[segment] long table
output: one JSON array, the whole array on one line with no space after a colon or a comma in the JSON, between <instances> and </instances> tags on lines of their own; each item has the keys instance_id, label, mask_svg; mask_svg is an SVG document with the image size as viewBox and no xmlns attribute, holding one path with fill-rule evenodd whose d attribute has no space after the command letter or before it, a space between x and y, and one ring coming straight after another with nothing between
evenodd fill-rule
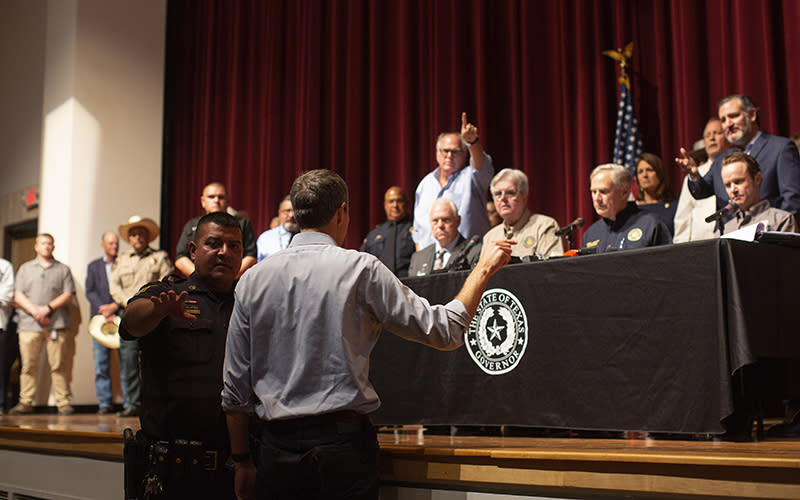
<instances>
[{"instance_id":1,"label":"long table","mask_svg":"<svg viewBox=\"0 0 800 500\"><path fill-rule=\"evenodd\" d=\"M506 266L489 281L495 303L486 303L483 325L467 336L471 347L443 352L400 339L384 330L372 356L370 377L383 403L373 420L378 424L512 425L557 428L654 431L684 433L723 433L722 420L734 411L732 374L763 359L800 359L800 334L797 323L800 280L800 249L730 240L710 240L676 245ZM467 273L461 272L406 279L404 283L433 303L446 303L456 295ZM522 306L494 307L509 302L511 295ZM485 346L494 356L481 356Z\"/></svg>"}]
</instances>

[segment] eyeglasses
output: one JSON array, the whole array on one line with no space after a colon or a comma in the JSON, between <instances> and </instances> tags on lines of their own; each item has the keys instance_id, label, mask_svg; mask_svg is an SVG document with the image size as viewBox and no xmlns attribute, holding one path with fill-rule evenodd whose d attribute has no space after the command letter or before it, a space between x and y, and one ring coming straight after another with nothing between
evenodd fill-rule
<instances>
[{"instance_id":1,"label":"eyeglasses","mask_svg":"<svg viewBox=\"0 0 800 500\"><path fill-rule=\"evenodd\" d=\"M463 150L459 149L439 149L439 151L443 156L447 156L449 154L456 155L464 152Z\"/></svg>"},{"instance_id":2,"label":"eyeglasses","mask_svg":"<svg viewBox=\"0 0 800 500\"><path fill-rule=\"evenodd\" d=\"M496 199L500 199L504 196L506 196L510 198L514 198L519 193L515 190L497 190L492 193L492 196Z\"/></svg>"}]
</instances>

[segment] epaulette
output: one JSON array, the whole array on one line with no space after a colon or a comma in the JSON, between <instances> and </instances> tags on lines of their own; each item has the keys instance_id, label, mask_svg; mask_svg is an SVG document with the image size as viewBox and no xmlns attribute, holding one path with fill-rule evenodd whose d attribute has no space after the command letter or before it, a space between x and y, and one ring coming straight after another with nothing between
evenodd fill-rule
<instances>
[{"instance_id":1,"label":"epaulette","mask_svg":"<svg viewBox=\"0 0 800 500\"><path fill-rule=\"evenodd\" d=\"M164 278L163 281L174 284L180 283L185 281L189 278L187 278L182 275L175 273L171 273Z\"/></svg>"}]
</instances>

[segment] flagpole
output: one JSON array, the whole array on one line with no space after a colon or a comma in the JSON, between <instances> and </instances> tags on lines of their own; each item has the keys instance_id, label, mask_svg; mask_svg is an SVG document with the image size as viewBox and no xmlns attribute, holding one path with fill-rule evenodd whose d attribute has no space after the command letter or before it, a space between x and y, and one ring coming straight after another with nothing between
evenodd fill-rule
<instances>
[{"instance_id":1,"label":"flagpole","mask_svg":"<svg viewBox=\"0 0 800 500\"><path fill-rule=\"evenodd\" d=\"M627 72L628 62L631 58L633 50L633 42L629 42L624 49L605 50L601 53L619 62L620 76L618 80L620 84L620 92L615 135L613 158L613 162L624 166L629 170L635 179L635 161L643 151L642 142L639 136L639 130L630 92L630 79Z\"/></svg>"}]
</instances>

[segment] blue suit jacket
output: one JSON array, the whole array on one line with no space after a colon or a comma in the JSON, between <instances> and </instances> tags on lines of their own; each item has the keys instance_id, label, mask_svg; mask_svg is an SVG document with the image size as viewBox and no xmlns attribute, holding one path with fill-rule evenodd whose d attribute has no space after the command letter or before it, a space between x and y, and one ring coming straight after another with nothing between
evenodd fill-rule
<instances>
[{"instance_id":1,"label":"blue suit jacket","mask_svg":"<svg viewBox=\"0 0 800 500\"><path fill-rule=\"evenodd\" d=\"M800 213L800 156L794 143L788 138L770 135L761 130L761 134L753 145L750 154L756 159L760 166L762 175L762 181L760 189L761 199L768 199L772 207L782 209L791 213L798 217ZM693 196L698 199L716 194L718 208L727 204L728 196L721 177L722 159L730 153L743 150L734 146L717 157L705 177L699 181L688 181L688 187Z\"/></svg>"},{"instance_id":2,"label":"blue suit jacket","mask_svg":"<svg viewBox=\"0 0 800 500\"><path fill-rule=\"evenodd\" d=\"M105 258L101 257L93 261L88 265L85 286L86 296L90 303L90 310L91 316L98 314L99 306L114 302L109 291L109 286L105 268Z\"/></svg>"}]
</instances>

